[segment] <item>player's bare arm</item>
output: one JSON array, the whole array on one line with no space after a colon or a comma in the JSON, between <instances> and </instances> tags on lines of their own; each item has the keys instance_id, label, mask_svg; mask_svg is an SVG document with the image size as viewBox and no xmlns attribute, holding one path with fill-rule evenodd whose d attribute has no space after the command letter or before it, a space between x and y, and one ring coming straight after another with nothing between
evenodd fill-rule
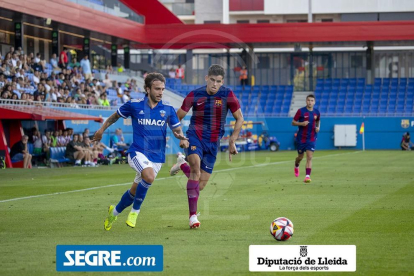
<instances>
[{"instance_id":1,"label":"player's bare arm","mask_svg":"<svg viewBox=\"0 0 414 276\"><path fill-rule=\"evenodd\" d=\"M292 126L306 126L310 123L307 121L301 122L293 120L292 122Z\"/></svg>"},{"instance_id":2,"label":"player's bare arm","mask_svg":"<svg viewBox=\"0 0 414 276\"><path fill-rule=\"evenodd\" d=\"M114 112L104 123L99 130L95 133L93 138L93 142L98 141L100 141L105 130L119 119L120 117L117 112Z\"/></svg>"},{"instance_id":3,"label":"player's bare arm","mask_svg":"<svg viewBox=\"0 0 414 276\"><path fill-rule=\"evenodd\" d=\"M173 128L173 133L176 138L180 140L188 140L188 138L184 136L181 126L176 127L174 130Z\"/></svg>"},{"instance_id":4,"label":"player's bare arm","mask_svg":"<svg viewBox=\"0 0 414 276\"><path fill-rule=\"evenodd\" d=\"M182 119L186 116L188 112L186 112L180 108L179 110L178 108L177 115L177 116L180 122L181 122Z\"/></svg>"},{"instance_id":5,"label":"player's bare arm","mask_svg":"<svg viewBox=\"0 0 414 276\"><path fill-rule=\"evenodd\" d=\"M320 130L320 120L316 121L315 133L316 132L317 134Z\"/></svg>"},{"instance_id":6,"label":"player's bare arm","mask_svg":"<svg viewBox=\"0 0 414 276\"><path fill-rule=\"evenodd\" d=\"M238 153L236 148L235 143L238 137L242 127L244 120L243 115L240 108L237 111L233 113L233 116L236 121L235 123L234 130L229 140L229 160L232 161L232 159L231 155L235 155Z\"/></svg>"},{"instance_id":7,"label":"player's bare arm","mask_svg":"<svg viewBox=\"0 0 414 276\"><path fill-rule=\"evenodd\" d=\"M182 119L186 116L188 112L186 112L180 108L177 112L177 116L180 122L181 122ZM189 143L187 138L186 140L180 140L180 145L179 143L180 148L187 148L189 147Z\"/></svg>"}]
</instances>

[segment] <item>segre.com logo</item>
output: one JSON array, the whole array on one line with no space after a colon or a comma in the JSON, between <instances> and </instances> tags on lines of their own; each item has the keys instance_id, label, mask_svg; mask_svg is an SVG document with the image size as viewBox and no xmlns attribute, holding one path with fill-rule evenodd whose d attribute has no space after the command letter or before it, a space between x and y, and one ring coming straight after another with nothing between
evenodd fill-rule
<instances>
[{"instance_id":1,"label":"segre.com logo","mask_svg":"<svg viewBox=\"0 0 414 276\"><path fill-rule=\"evenodd\" d=\"M159 245L57 245L56 250L56 270L59 271L163 271L163 246Z\"/></svg>"}]
</instances>

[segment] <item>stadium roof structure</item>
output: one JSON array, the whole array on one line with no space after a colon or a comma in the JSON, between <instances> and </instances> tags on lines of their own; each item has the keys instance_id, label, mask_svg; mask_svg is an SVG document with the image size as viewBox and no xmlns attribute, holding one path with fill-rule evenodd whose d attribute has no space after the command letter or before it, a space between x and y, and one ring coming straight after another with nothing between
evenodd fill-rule
<instances>
[{"instance_id":1,"label":"stadium roof structure","mask_svg":"<svg viewBox=\"0 0 414 276\"><path fill-rule=\"evenodd\" d=\"M224 24L185 24L157 0L120 0L127 6L136 13L145 16L145 25L118 17L64 0L4 0L1 5L0 18L10 19L9 21L2 20L2 29L14 33L14 26L11 19L19 18L24 22L28 22L33 25L25 25L24 34L50 39L50 31L32 26L39 25L46 27L43 18L49 18L58 25L59 30L76 34L71 36L64 35L64 45L81 45L83 40L75 35L87 36L102 44L115 43L119 45L123 43L129 43L131 48L140 49L189 49L212 48L240 48L248 46L253 48L290 47L298 43L303 47L364 47L371 41L376 46L412 46L414 39L414 21L347 22L321 23L298 23Z\"/></svg>"},{"instance_id":2,"label":"stadium roof structure","mask_svg":"<svg viewBox=\"0 0 414 276\"><path fill-rule=\"evenodd\" d=\"M92 120L98 122L104 122L102 118L98 117L75 113L51 108L45 108L41 106L14 106L12 105L8 106L4 105L0 107L0 119L17 120L32 120L36 121L55 120Z\"/></svg>"}]
</instances>

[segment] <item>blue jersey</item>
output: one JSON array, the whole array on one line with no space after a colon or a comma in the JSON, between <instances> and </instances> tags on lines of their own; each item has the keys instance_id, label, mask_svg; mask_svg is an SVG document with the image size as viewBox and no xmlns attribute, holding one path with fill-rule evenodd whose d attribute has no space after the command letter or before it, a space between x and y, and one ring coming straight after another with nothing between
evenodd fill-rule
<instances>
[{"instance_id":1,"label":"blue jersey","mask_svg":"<svg viewBox=\"0 0 414 276\"><path fill-rule=\"evenodd\" d=\"M128 152L133 152L137 151L143 154L151 161L157 163L165 163L166 133L166 129L167 123L171 129L179 127L180 123L173 107L162 103L162 100L153 108L149 107L148 98L147 96L142 99L128 101L117 110L118 115L125 119L131 116L133 131L133 144L129 147Z\"/></svg>"},{"instance_id":2,"label":"blue jersey","mask_svg":"<svg viewBox=\"0 0 414 276\"><path fill-rule=\"evenodd\" d=\"M320 120L320 111L314 108L311 112L306 108L308 107L304 107L299 109L294 117L294 121L301 122L307 121L310 123L306 126L299 126L299 131L298 131L296 139L298 143L302 143L302 144L306 143L315 142L317 137L317 134L315 130L316 126L316 122Z\"/></svg>"},{"instance_id":3,"label":"blue jersey","mask_svg":"<svg viewBox=\"0 0 414 276\"><path fill-rule=\"evenodd\" d=\"M225 132L224 127L226 121L226 117L229 109L233 113L237 111L240 107L238 100L232 90L223 86L221 86L217 93L213 95L209 95L206 90L206 86L203 86L189 93L183 102L181 109L187 113L192 107L193 113L191 119L189 128L187 132L187 136L195 136L199 139L205 142L218 142Z\"/></svg>"}]
</instances>

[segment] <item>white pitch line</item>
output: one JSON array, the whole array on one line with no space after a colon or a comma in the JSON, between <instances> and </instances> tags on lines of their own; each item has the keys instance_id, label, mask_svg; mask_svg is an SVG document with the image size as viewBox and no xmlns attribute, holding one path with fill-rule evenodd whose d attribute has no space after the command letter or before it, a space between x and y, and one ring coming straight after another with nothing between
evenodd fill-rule
<instances>
[{"instance_id":1,"label":"white pitch line","mask_svg":"<svg viewBox=\"0 0 414 276\"><path fill-rule=\"evenodd\" d=\"M126 183L124 183L107 185L88 188L69 191L51 193L49 194L44 194L31 196L21 197L3 200L0 200L0 203L2 203L19 200L36 198L41 197L56 195L87 191L99 189L103 188L120 186L129 185L132 183L130 182ZM213 173L223 172L241 169L258 167L262 167L271 165L275 165L294 162L291 160L287 161L281 161L263 164L259 164L248 166L244 166L232 168L213 171ZM315 159L319 159L329 157L339 156L341 155L352 154L362 152L360 151L357 151L353 152L328 155L317 157L312 158ZM171 176L169 177L158 178L154 181L159 181L174 178L177 176Z\"/></svg>"}]
</instances>

